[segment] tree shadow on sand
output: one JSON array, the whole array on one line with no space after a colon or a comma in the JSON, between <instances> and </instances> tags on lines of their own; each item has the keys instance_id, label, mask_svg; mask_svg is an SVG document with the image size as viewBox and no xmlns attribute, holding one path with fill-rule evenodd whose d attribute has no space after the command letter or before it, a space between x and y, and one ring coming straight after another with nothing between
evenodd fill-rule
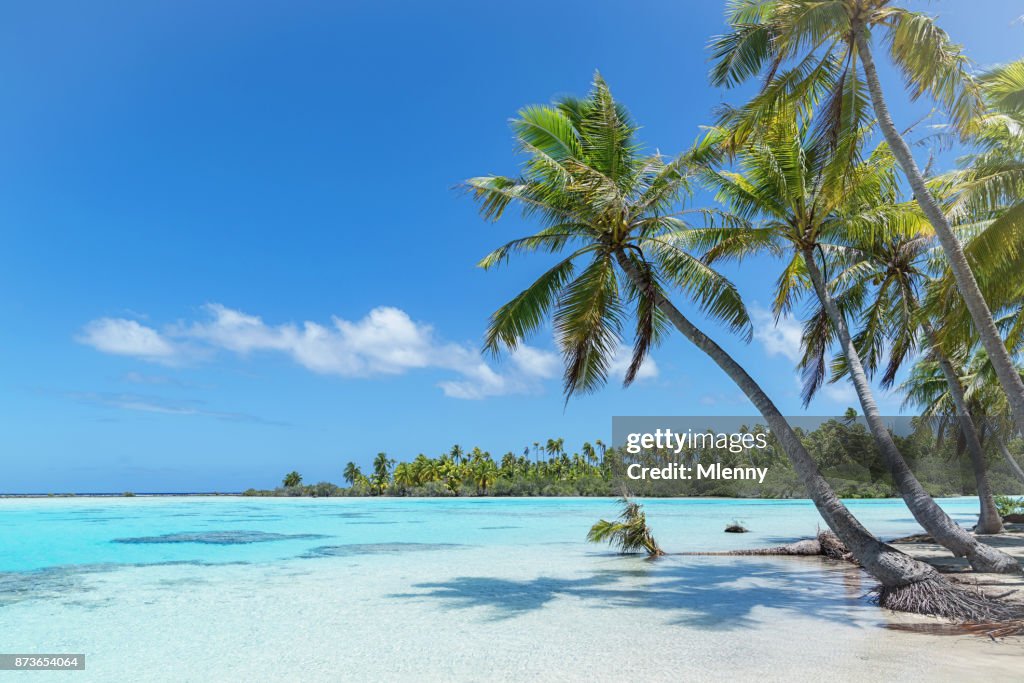
<instances>
[{"instance_id":1,"label":"tree shadow on sand","mask_svg":"<svg viewBox=\"0 0 1024 683\"><path fill-rule=\"evenodd\" d=\"M620 559L632 565L621 569L603 569L579 578L559 578L543 577L521 580L492 577L458 577L448 581L414 584L419 591L391 596L407 600L437 600L450 610L486 607L493 609L492 620L505 620L542 609L556 599L577 599L593 609L639 608L663 612L673 624L725 631L747 627L759 623L753 613L759 607L780 608L821 619L850 623L850 607L867 602L865 594L871 586L859 571L844 564L817 558L781 558L777 560L736 558L723 561L717 558L668 558L652 562L630 557Z\"/></svg>"}]
</instances>

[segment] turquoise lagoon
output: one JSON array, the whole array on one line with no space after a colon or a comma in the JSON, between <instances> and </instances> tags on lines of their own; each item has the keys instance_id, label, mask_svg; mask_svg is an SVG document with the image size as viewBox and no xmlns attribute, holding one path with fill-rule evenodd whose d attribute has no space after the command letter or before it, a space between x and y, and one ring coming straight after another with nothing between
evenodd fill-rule
<instances>
[{"instance_id":1,"label":"turquoise lagoon","mask_svg":"<svg viewBox=\"0 0 1024 683\"><path fill-rule=\"evenodd\" d=\"M404 680L721 680L726 677L811 681L827 675L843 680L962 680L980 676L1013 677L1024 671L1024 648L1019 640L1001 641L897 632L886 625L922 620L881 611L869 603L870 579L850 566L812 558L624 557L583 541L594 520L618 514L611 499L264 499L225 497L137 497L0 499L0 652L86 653L86 671L5 675L11 680L125 681ZM643 501L656 536L668 552L721 550L777 544L813 534L822 521L809 501L662 499ZM850 501L857 516L883 539L920 531L901 501ZM976 519L976 499L960 498L939 501L956 520L968 526ZM721 531L732 520L742 520L752 533L735 535Z\"/></svg>"}]
</instances>

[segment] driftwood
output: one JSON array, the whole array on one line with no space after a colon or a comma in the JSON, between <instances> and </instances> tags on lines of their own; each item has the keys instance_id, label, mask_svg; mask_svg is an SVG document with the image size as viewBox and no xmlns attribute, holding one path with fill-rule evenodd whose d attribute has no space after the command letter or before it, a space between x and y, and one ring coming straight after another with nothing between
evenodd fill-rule
<instances>
[{"instance_id":1,"label":"driftwood","mask_svg":"<svg viewBox=\"0 0 1024 683\"><path fill-rule=\"evenodd\" d=\"M885 627L892 630L914 633L934 635L959 636L971 635L989 638L993 640L1006 637L1024 635L1024 620L986 623L888 623Z\"/></svg>"}]
</instances>

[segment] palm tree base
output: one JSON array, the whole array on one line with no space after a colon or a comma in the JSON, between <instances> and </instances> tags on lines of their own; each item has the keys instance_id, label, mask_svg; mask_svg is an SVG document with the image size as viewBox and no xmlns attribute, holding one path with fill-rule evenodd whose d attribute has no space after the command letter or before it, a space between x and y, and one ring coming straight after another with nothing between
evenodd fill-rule
<instances>
[{"instance_id":1,"label":"palm tree base","mask_svg":"<svg viewBox=\"0 0 1024 683\"><path fill-rule=\"evenodd\" d=\"M940 617L959 623L1007 623L1024 619L1024 606L1011 604L988 596L979 589L954 583L936 573L925 580L897 587L880 586L873 591L876 602L880 606L891 610Z\"/></svg>"},{"instance_id":2,"label":"palm tree base","mask_svg":"<svg viewBox=\"0 0 1024 683\"><path fill-rule=\"evenodd\" d=\"M975 534L994 535L1001 534L1005 532L1001 518L997 514L993 518L989 518L984 520L980 520L973 530Z\"/></svg>"},{"instance_id":3,"label":"palm tree base","mask_svg":"<svg viewBox=\"0 0 1024 683\"><path fill-rule=\"evenodd\" d=\"M1022 570L1020 563L1013 557L987 544L979 542L975 544L974 551L968 554L967 558L973 570L977 572L1004 574L1020 574Z\"/></svg>"},{"instance_id":4,"label":"palm tree base","mask_svg":"<svg viewBox=\"0 0 1024 683\"><path fill-rule=\"evenodd\" d=\"M982 553L969 555L967 559L971 564L971 568L982 573L1021 573L1021 566L1019 562L1009 555L979 542L978 547L982 549Z\"/></svg>"}]
</instances>

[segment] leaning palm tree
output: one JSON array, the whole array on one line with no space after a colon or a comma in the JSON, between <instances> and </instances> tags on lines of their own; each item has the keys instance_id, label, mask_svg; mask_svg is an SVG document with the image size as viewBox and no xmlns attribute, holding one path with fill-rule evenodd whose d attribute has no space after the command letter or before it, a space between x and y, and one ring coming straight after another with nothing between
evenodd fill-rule
<instances>
[{"instance_id":1,"label":"leaning palm tree","mask_svg":"<svg viewBox=\"0 0 1024 683\"><path fill-rule=\"evenodd\" d=\"M841 271L829 286L842 291L833 295L844 313L856 315L862 325L852 339L868 376L874 376L886 355L888 360L880 383L884 390L893 386L897 373L916 349L923 347L929 355L928 367L939 373L938 379L948 400L942 403L943 411L956 421L972 466L980 505L979 520L975 529L977 533L994 534L1003 532L1002 521L996 509L987 471L987 462L973 412L966 399L965 390L950 354L942 347L931 320L921 304L921 291L931 283L932 238L928 233L914 235L871 234L866 240L856 240L854 235L846 235L857 256L850 267ZM803 366L810 370L804 394L808 400L823 383L826 353L833 335L827 312L820 305L807 326L811 333ZM845 380L849 367L841 355L833 361L830 382ZM934 401L910 401L928 408L935 406Z\"/></svg>"},{"instance_id":2,"label":"leaning palm tree","mask_svg":"<svg viewBox=\"0 0 1024 683\"><path fill-rule=\"evenodd\" d=\"M934 354L915 363L908 376L901 384L899 388L904 397L904 406L914 406L920 409L939 435L950 432L954 434L960 447L967 450L974 472L980 504L979 520L975 529L976 533L994 534L1003 532L1002 519L995 504L994 495L987 476L987 459L984 454L983 438L986 433L991 434L991 425L975 402L968 400L962 379L958 373L955 384L948 380L948 373L955 372L951 358L942 356L940 361ZM971 419L969 427L965 418Z\"/></svg>"},{"instance_id":3,"label":"leaning palm tree","mask_svg":"<svg viewBox=\"0 0 1024 683\"><path fill-rule=\"evenodd\" d=\"M1018 276L1024 267L1024 59L991 70L979 78L988 108L972 127L972 153L959 161L963 168L936 179L935 186L945 195L947 211L965 237L965 252L988 303L997 314L997 325L1011 354L1018 356L1024 343L1024 281ZM941 310L945 323L940 334L957 344L975 346L978 341L969 316L961 301L952 296L955 283L951 275L944 273L934 292L934 306Z\"/></svg>"},{"instance_id":4,"label":"leaning palm tree","mask_svg":"<svg viewBox=\"0 0 1024 683\"><path fill-rule=\"evenodd\" d=\"M965 393L973 414L983 421L987 437L993 440L1014 476L1024 484L1024 470L1010 452L1007 444L1014 432L1012 420L1008 417L1005 394L1001 391L986 353L982 348L964 353L966 358L961 365L963 369L962 383L965 387ZM1018 370L1024 378L1024 368Z\"/></svg>"},{"instance_id":5,"label":"leaning palm tree","mask_svg":"<svg viewBox=\"0 0 1024 683\"><path fill-rule=\"evenodd\" d=\"M600 520L592 526L587 535L587 540L596 543L607 543L618 547L621 554L645 552L652 558L661 556L665 554L654 538L646 522L646 516L639 504L630 499L629 494L624 492L619 501L623 509L617 521Z\"/></svg>"},{"instance_id":6,"label":"leaning palm tree","mask_svg":"<svg viewBox=\"0 0 1024 683\"><path fill-rule=\"evenodd\" d=\"M982 93L968 71L968 60L930 16L897 6L890 0L733 0L726 15L731 31L711 41L715 64L710 75L715 85L736 85L764 73L764 85L749 105L732 117L741 131L764 114L772 114L784 101L797 101L804 110L821 107L826 130L833 141L842 141L842 131L864 117L865 85L875 117L924 214L933 227L968 312L1006 394L1018 429L1024 431L1024 386L1001 337L962 246L938 202L929 189L907 143L892 120L880 83L872 49L873 31L883 34L893 63L902 74L913 99L928 94L946 109L953 124L962 132L968 132L984 108Z\"/></svg>"},{"instance_id":7,"label":"leaning palm tree","mask_svg":"<svg viewBox=\"0 0 1024 683\"><path fill-rule=\"evenodd\" d=\"M1024 483L1024 468L1019 464L1014 456L1010 451L1005 440L998 432L996 436L997 441L997 445L1009 468L1015 478L1022 483Z\"/></svg>"},{"instance_id":8,"label":"leaning palm tree","mask_svg":"<svg viewBox=\"0 0 1024 683\"><path fill-rule=\"evenodd\" d=\"M913 234L920 229L919 211L913 205L897 203L892 159L884 145L858 164L839 154L808 125L803 125L793 111L782 107L753 133L739 154L739 173L724 169L716 162L708 164L701 177L733 214L732 226L698 231L690 241L708 246L705 263L727 258L739 259L761 252L787 255L788 263L779 279L774 307L777 316L789 310L808 288L814 292L839 343L846 368L883 461L915 519L936 541L958 556L966 556L976 571L1019 572L1017 560L1002 552L980 542L952 520L925 490L902 456L880 412L858 350L848 327L847 313L828 285L827 269L847 267L852 259L846 253L852 238L864 240L883 234ZM811 373L819 371L816 364L810 365Z\"/></svg>"},{"instance_id":9,"label":"leaning palm tree","mask_svg":"<svg viewBox=\"0 0 1024 683\"><path fill-rule=\"evenodd\" d=\"M786 452L821 516L866 570L882 584L879 603L896 609L962 618L961 604L971 604L972 616L1005 615L1006 608L953 585L930 566L913 559L878 540L851 514L822 475L789 423L753 378L724 350L684 315L667 296L669 287L684 293L709 315L749 336L750 329L745 309L734 285L678 245L678 235L687 230L679 209L688 185L688 157L667 161L659 155L642 156L628 111L614 99L599 74L588 99L564 98L552 105L523 108L512 124L520 151L527 156L520 177L482 176L466 182L486 219L497 220L514 203L543 226L537 234L508 242L479 263L485 270L506 262L512 254L538 251L570 253L492 315L484 347L491 352L515 348L553 314L556 339L565 360L564 389L567 397L599 388L605 381L629 313L636 323L633 356L624 381L629 384L668 323L715 362L755 405ZM578 272L577 261L589 260Z\"/></svg>"}]
</instances>

